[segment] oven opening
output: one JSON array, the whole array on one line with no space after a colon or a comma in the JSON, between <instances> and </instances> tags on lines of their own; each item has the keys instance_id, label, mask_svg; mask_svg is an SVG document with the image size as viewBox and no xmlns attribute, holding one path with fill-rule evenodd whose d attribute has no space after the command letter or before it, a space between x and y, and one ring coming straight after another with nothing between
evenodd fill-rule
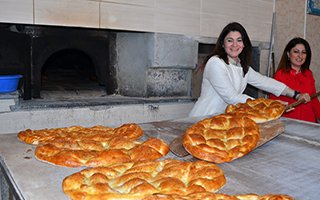
<instances>
[{"instance_id":1,"label":"oven opening","mask_svg":"<svg viewBox=\"0 0 320 200\"><path fill-rule=\"evenodd\" d=\"M41 73L41 98L45 99L52 98L60 98L64 99L71 98L78 98L97 97L106 96L105 84L99 83L96 72L94 64L91 58L83 52L79 50L75 49L65 49L54 53L47 59L42 68Z\"/></svg>"}]
</instances>

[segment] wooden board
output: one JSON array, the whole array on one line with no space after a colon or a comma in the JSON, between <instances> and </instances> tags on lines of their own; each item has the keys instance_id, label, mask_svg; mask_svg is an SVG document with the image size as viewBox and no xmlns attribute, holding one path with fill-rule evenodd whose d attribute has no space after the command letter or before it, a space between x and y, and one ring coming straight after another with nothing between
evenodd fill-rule
<instances>
[{"instance_id":1,"label":"wooden board","mask_svg":"<svg viewBox=\"0 0 320 200\"><path fill-rule=\"evenodd\" d=\"M273 139L285 131L285 126L283 122L281 122L281 120L277 119L279 120L274 120L272 121L259 124L260 138L256 148L257 148L264 144Z\"/></svg>"}]
</instances>

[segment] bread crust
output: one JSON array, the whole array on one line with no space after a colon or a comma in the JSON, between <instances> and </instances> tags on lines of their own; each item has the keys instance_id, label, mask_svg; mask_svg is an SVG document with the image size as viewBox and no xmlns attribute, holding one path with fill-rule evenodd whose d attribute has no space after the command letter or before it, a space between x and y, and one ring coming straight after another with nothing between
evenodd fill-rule
<instances>
[{"instance_id":1,"label":"bread crust","mask_svg":"<svg viewBox=\"0 0 320 200\"><path fill-rule=\"evenodd\" d=\"M158 194L146 197L142 200L294 200L293 198L287 195L283 194L269 194L263 195L251 194L231 195L224 194L218 193L217 194L208 192L202 192L200 193L196 193L188 195L170 195Z\"/></svg>"},{"instance_id":2,"label":"bread crust","mask_svg":"<svg viewBox=\"0 0 320 200\"><path fill-rule=\"evenodd\" d=\"M100 166L105 166L119 162L130 162L150 160L155 160L164 156L169 152L169 147L163 140L156 138L150 138L145 141L137 141L143 134L143 130L136 124L125 124L117 128L113 128L101 126L96 126L88 128L77 126L62 128L35 130L30 130L23 131L18 134L19 139L29 144L38 144L38 145L35 151L35 157L40 160L52 164L61 166L72 167L91 166L89 167Z\"/></svg>"},{"instance_id":3,"label":"bread crust","mask_svg":"<svg viewBox=\"0 0 320 200\"><path fill-rule=\"evenodd\" d=\"M133 123L129 124L124 124L120 127L114 128L109 127L100 125L91 127L75 126L48 129L34 130L29 129L22 131L18 132L18 138L22 141L28 144L32 144L36 145L43 144L50 142L54 140L59 141L59 140L70 141L100 141L98 142L108 141L114 137L118 137L135 140L139 138L143 135L143 130L136 124Z\"/></svg>"},{"instance_id":4,"label":"bread crust","mask_svg":"<svg viewBox=\"0 0 320 200\"><path fill-rule=\"evenodd\" d=\"M245 155L255 148L260 138L259 126L252 120L245 116L229 114L221 114L200 121L188 128L183 136L183 145L188 152L194 156L200 159L216 163L229 162L237 158L239 158Z\"/></svg>"},{"instance_id":5,"label":"bread crust","mask_svg":"<svg viewBox=\"0 0 320 200\"><path fill-rule=\"evenodd\" d=\"M286 106L278 101L270 99L260 98L256 98L258 99L247 99L246 103L239 103L235 105L228 105L225 111L225 113L233 113L233 114L246 116L258 123L262 123L280 118L283 113L285 110Z\"/></svg>"},{"instance_id":6,"label":"bread crust","mask_svg":"<svg viewBox=\"0 0 320 200\"><path fill-rule=\"evenodd\" d=\"M108 167L104 167L88 168L69 176L64 179L62 184L63 190L71 199L85 199L89 200L94 199L142 199L153 194L165 194L186 195L199 192L209 192L213 193L217 191L226 184L226 180L223 172L219 167L214 164L203 161L185 162L172 159L165 159L167 160L155 161L120 163L115 164Z\"/></svg>"}]
</instances>

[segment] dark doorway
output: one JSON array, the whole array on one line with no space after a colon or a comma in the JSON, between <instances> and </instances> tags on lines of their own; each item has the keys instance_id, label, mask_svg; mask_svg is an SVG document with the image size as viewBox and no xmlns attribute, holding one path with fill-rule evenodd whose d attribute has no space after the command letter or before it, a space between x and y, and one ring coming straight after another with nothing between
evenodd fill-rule
<instances>
[{"instance_id":1,"label":"dark doorway","mask_svg":"<svg viewBox=\"0 0 320 200\"><path fill-rule=\"evenodd\" d=\"M77 96L81 98L91 96L92 94L100 96L106 95L105 85L99 84L94 64L90 57L83 52L79 50L73 49L65 49L55 53L50 56L44 64L42 68L41 75L41 90L43 94L42 98L54 97L57 98L76 98Z\"/></svg>"},{"instance_id":2,"label":"dark doorway","mask_svg":"<svg viewBox=\"0 0 320 200\"><path fill-rule=\"evenodd\" d=\"M71 49L66 49L61 51L54 53L45 63L42 69L42 73L41 78L42 79L41 90L90 90L98 87L99 85L98 81L96 76L95 67L92 61L89 56L82 52L77 50Z\"/></svg>"}]
</instances>

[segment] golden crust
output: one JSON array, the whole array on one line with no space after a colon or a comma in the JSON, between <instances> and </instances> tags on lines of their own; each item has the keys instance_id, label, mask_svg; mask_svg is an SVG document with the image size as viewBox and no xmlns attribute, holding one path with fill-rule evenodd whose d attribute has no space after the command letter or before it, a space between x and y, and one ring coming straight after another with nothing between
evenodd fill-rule
<instances>
[{"instance_id":1,"label":"golden crust","mask_svg":"<svg viewBox=\"0 0 320 200\"><path fill-rule=\"evenodd\" d=\"M62 186L64 191L71 199L142 199L153 194L182 195L187 195L199 192L215 192L225 185L226 181L223 171L219 167L214 164L203 161L190 162L186 162L170 159L159 161L154 161L119 163L106 167L88 168L64 178Z\"/></svg>"},{"instance_id":2,"label":"golden crust","mask_svg":"<svg viewBox=\"0 0 320 200\"><path fill-rule=\"evenodd\" d=\"M294 200L294 198L288 195L284 194L267 194L259 196L260 195L252 194L247 194L243 195L236 195L237 199L242 200Z\"/></svg>"},{"instance_id":3,"label":"golden crust","mask_svg":"<svg viewBox=\"0 0 320 200\"><path fill-rule=\"evenodd\" d=\"M34 131L30 130L23 131L18 134L19 139L29 144L39 144L35 151L36 158L42 161L57 165L70 167L91 166L104 166L119 162L129 162L149 160L155 160L164 156L169 152L168 145L162 140L155 138L150 138L143 142L135 141L144 134L142 130L137 124L125 124L120 127L114 128L100 126L96 126L88 128L77 126L62 128L35 130Z\"/></svg>"},{"instance_id":4,"label":"golden crust","mask_svg":"<svg viewBox=\"0 0 320 200\"><path fill-rule=\"evenodd\" d=\"M255 148L260 138L259 127L254 121L244 116L240 116L231 114L223 114L202 120L187 129L183 137L183 144L185 148L189 153L198 158L204 160L217 163L229 162L235 159L243 156Z\"/></svg>"},{"instance_id":5,"label":"golden crust","mask_svg":"<svg viewBox=\"0 0 320 200\"><path fill-rule=\"evenodd\" d=\"M260 196L256 194L252 194L232 195L222 194L216 193L218 194L207 192L202 192L200 193L195 193L188 195L169 195L159 194L151 195L143 199L144 200L294 200L293 198L287 195L281 194L269 194Z\"/></svg>"},{"instance_id":6,"label":"golden crust","mask_svg":"<svg viewBox=\"0 0 320 200\"><path fill-rule=\"evenodd\" d=\"M260 98L259 98L252 100L253 99L249 99L244 103L239 103L235 105L228 105L225 111L225 113L232 113L238 115L243 115L248 117L258 123L261 123L273 120L280 118L282 114L285 110L285 105L277 101L270 99Z\"/></svg>"},{"instance_id":7,"label":"golden crust","mask_svg":"<svg viewBox=\"0 0 320 200\"><path fill-rule=\"evenodd\" d=\"M59 141L59 143L47 143L43 145L38 146L35 151L35 156L40 160L48 162L52 164L63 166L71 167L90 166L92 167L97 166L105 166L119 162L130 162L148 160L155 160L162 157L166 155L169 151L168 145L163 141L159 139L155 138L150 138L144 142L140 142L129 140L122 139L122 142L117 143L119 146L113 144L111 149L108 145L99 144L91 147L90 145L81 145L82 142ZM96 148L97 145L100 148ZM58 144L58 146L53 145Z\"/></svg>"},{"instance_id":8,"label":"golden crust","mask_svg":"<svg viewBox=\"0 0 320 200\"><path fill-rule=\"evenodd\" d=\"M18 138L22 141L28 144L32 144L36 145L50 142L54 140L75 141L96 141L100 142L107 141L115 137L117 137L136 140L142 136L143 132L141 128L136 124L125 124L119 127L114 128L103 126L84 127L80 126L73 126L61 128L57 128L37 130L33 130L29 129L22 131L18 133Z\"/></svg>"}]
</instances>

